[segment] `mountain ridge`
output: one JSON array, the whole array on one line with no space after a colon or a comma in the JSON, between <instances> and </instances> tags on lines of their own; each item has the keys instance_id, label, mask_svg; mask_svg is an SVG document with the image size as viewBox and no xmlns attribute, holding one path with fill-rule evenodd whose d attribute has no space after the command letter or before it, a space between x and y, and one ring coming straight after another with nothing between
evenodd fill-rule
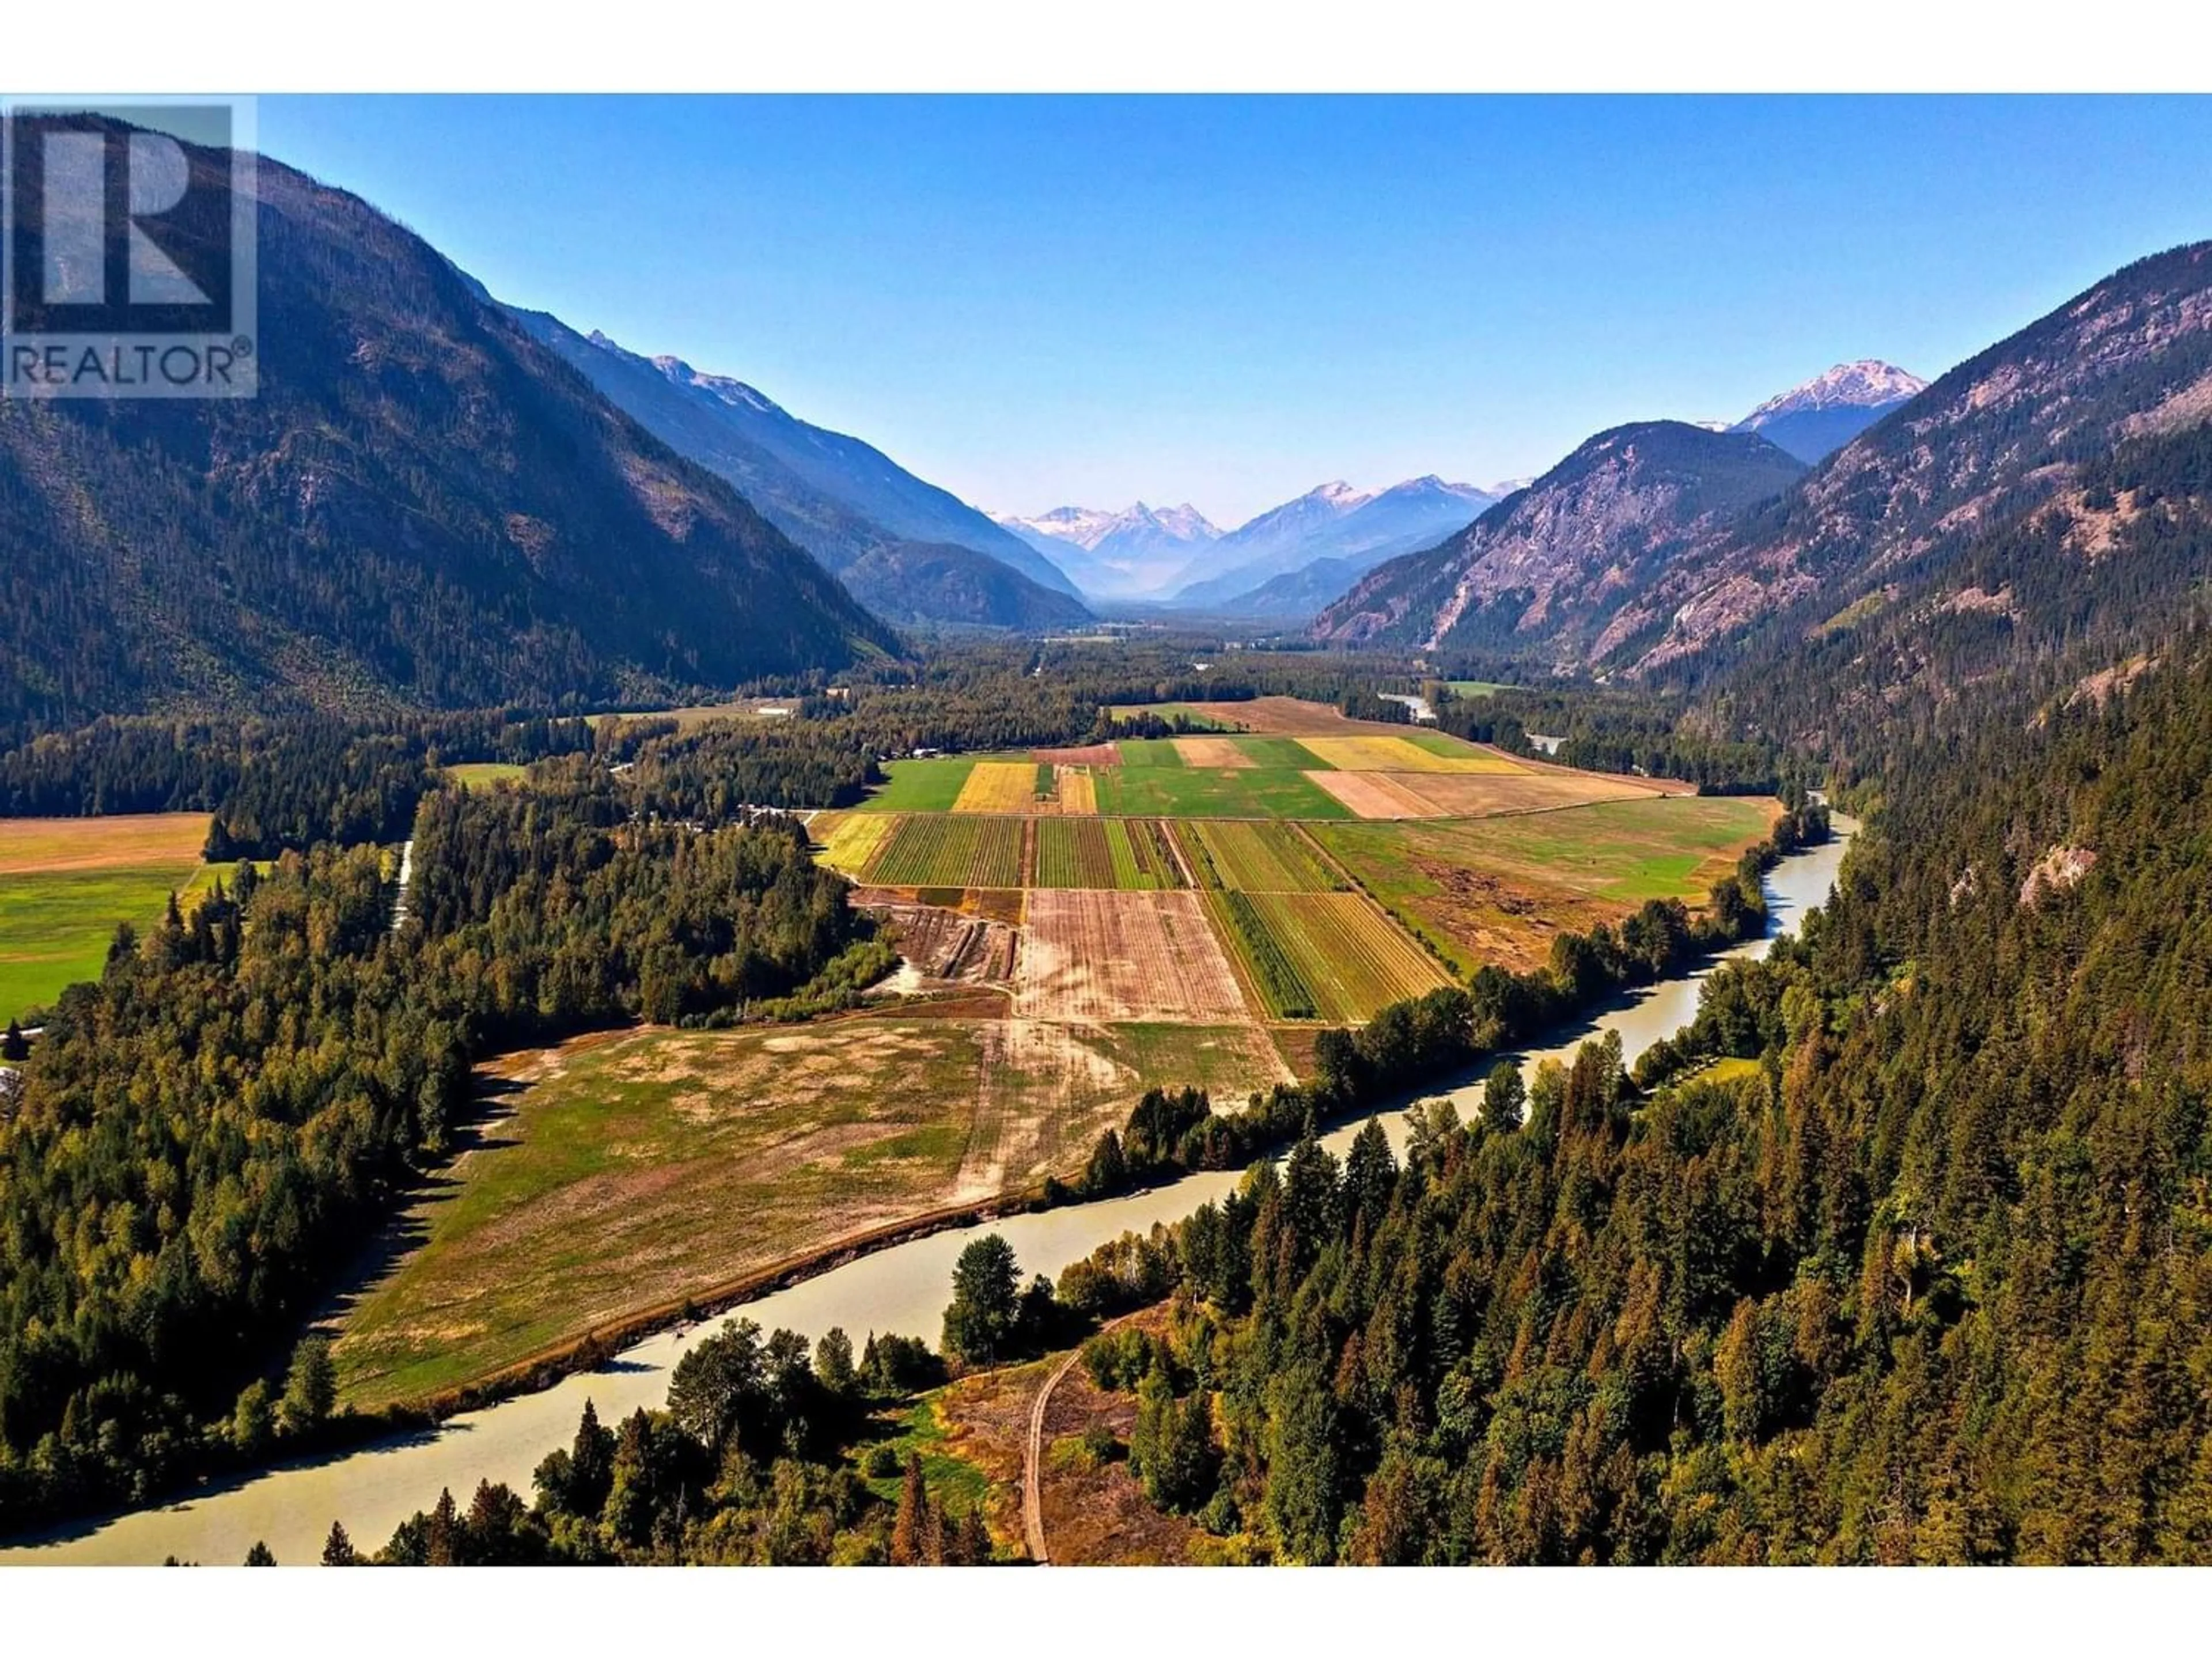
<instances>
[{"instance_id":1,"label":"mountain ridge","mask_svg":"<svg viewBox=\"0 0 2212 1659\"><path fill-rule=\"evenodd\" d=\"M224 401L0 401L0 514L10 527L10 566L0 590L0 726L50 726L111 713L486 706L651 700L897 651L894 635L722 480L684 459L611 405L462 277L441 253L358 198L264 156L257 166L263 356L259 396ZM228 170L229 153L184 145L189 167Z\"/></svg>"}]
</instances>

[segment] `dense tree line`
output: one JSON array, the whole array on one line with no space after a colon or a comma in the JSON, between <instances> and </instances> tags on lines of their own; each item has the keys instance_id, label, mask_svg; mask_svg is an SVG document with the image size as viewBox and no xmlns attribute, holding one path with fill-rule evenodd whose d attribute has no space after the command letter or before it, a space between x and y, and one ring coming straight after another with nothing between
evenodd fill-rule
<instances>
[{"instance_id":1,"label":"dense tree line","mask_svg":"<svg viewBox=\"0 0 2212 1659\"><path fill-rule=\"evenodd\" d=\"M1680 697L1647 692L1632 694L1582 686L1504 687L1483 696L1458 696L1442 682L1431 682L1429 694L1441 730L1524 755L1539 752L1528 734L1534 732L1561 740L1549 758L1580 769L1677 779L1694 784L1705 794L1778 794L1796 801L1804 767L1788 762L1772 742L1717 735L1702 713Z\"/></svg>"},{"instance_id":2,"label":"dense tree line","mask_svg":"<svg viewBox=\"0 0 2212 1659\"><path fill-rule=\"evenodd\" d=\"M463 762L524 762L594 749L594 734L583 721L492 711L478 714L397 717L374 725L312 716L277 720L166 721L149 719L106 719L73 732L46 734L0 754L0 817L67 817L187 811L215 814L207 856L218 863L307 848L326 840L347 844L403 837L436 766Z\"/></svg>"},{"instance_id":3,"label":"dense tree line","mask_svg":"<svg viewBox=\"0 0 2212 1659\"><path fill-rule=\"evenodd\" d=\"M603 798L438 791L425 798L416 824L413 919L395 932L386 856L374 847L285 854L264 878L243 864L231 889L138 936L119 929L102 979L64 992L25 1066L13 1117L0 1123L0 1527L73 1506L144 1499L191 1469L251 1458L266 1437L253 1396L309 1308L422 1165L441 1156L467 1103L471 1059L493 1044L543 1040L619 1018L729 1018L803 990L866 937L836 878L814 867L790 823L700 831L621 820Z\"/></svg>"}]
</instances>

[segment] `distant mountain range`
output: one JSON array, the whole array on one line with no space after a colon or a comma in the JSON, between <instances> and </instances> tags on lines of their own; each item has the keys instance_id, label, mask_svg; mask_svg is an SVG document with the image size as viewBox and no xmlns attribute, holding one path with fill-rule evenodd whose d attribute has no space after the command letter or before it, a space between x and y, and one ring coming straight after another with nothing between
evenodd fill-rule
<instances>
[{"instance_id":1,"label":"distant mountain range","mask_svg":"<svg viewBox=\"0 0 2212 1659\"><path fill-rule=\"evenodd\" d=\"M1032 518L1002 515L995 522L1060 566L1085 593L1103 600L1155 597L1172 587L1222 533L1190 504L1158 510L1140 501L1118 513L1065 506Z\"/></svg>"},{"instance_id":2,"label":"distant mountain range","mask_svg":"<svg viewBox=\"0 0 2212 1659\"><path fill-rule=\"evenodd\" d=\"M2195 478L2212 405L2212 244L2193 244L2126 267L1898 403L1893 395L1915 380L1882 364L1848 364L1753 412L1759 429L1715 434L1677 422L1604 433L1452 541L1381 566L1314 621L1316 640L1497 651L1601 672L1692 683L1722 672L1795 684L1814 659L1823 665L1792 717L1809 733L1853 698L1912 694L1939 708L1980 667L2072 662L2084 641L2149 638L2212 580L2212 538L2160 492ZM1873 422L1808 470L1767 437L1784 419L1840 412L1856 420Z\"/></svg>"},{"instance_id":3,"label":"distant mountain range","mask_svg":"<svg viewBox=\"0 0 2212 1659\"><path fill-rule=\"evenodd\" d=\"M1471 522L1498 499L1486 490L1428 475L1376 492L1360 492L1340 482L1328 484L1251 520L1218 541L1209 562L1227 566L1220 574L1183 586L1173 597L1178 607L1219 609L1252 615L1306 614L1303 596L1341 580L1345 586L1374 565L1402 552L1429 544ZM1276 580L1288 576L1302 580L1278 586ZM1322 602L1345 590L1340 586Z\"/></svg>"},{"instance_id":4,"label":"distant mountain range","mask_svg":"<svg viewBox=\"0 0 2212 1659\"><path fill-rule=\"evenodd\" d=\"M1140 502L1117 513L1066 506L1034 517L1000 516L998 523L1058 563L1086 593L1100 600L1165 604L1175 608L1254 616L1306 615L1375 563L1401 551L1433 542L1467 523L1497 498L1496 493L1430 476L1376 491L1358 490L1341 481L1327 483L1224 533L1190 505L1159 510Z\"/></svg>"},{"instance_id":5,"label":"distant mountain range","mask_svg":"<svg viewBox=\"0 0 2212 1659\"><path fill-rule=\"evenodd\" d=\"M895 621L1037 629L1079 623L1090 616L1072 582L1048 560L951 494L915 476L861 440L811 425L740 380L700 372L676 356L640 356L597 331L583 335L547 313L516 310L522 325L581 373L607 398L675 450L726 479L787 536L819 558L870 609Z\"/></svg>"}]
</instances>

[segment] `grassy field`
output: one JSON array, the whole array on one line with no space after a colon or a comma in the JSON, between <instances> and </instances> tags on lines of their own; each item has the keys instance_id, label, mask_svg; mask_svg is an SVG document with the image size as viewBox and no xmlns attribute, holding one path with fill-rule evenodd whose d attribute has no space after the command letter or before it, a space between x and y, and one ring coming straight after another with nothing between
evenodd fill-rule
<instances>
[{"instance_id":1,"label":"grassy field","mask_svg":"<svg viewBox=\"0 0 2212 1659\"><path fill-rule=\"evenodd\" d=\"M656 1030L580 1042L533 1056L518 1073L514 1117L493 1123L446 1187L411 1216L424 1240L344 1316L337 1349L343 1399L364 1407L419 1397L483 1375L633 1310L677 1298L884 1222L950 1202L969 1137L981 1075L981 1035L974 1024L871 1018L805 1029L702 1033Z\"/></svg>"},{"instance_id":2,"label":"grassy field","mask_svg":"<svg viewBox=\"0 0 2212 1659\"><path fill-rule=\"evenodd\" d=\"M422 1398L477 1379L638 1310L669 1304L898 1219L1078 1172L1104 1126L1120 1121L1151 1081L1193 1081L1232 1103L1289 1073L1265 1030L1246 1024L1073 1025L1015 1019L969 1021L885 1014L811 1026L698 1033L659 1028L592 1036L498 1064L511 1107L405 1218L410 1248L337 1316L341 1399L364 1407Z\"/></svg>"},{"instance_id":3,"label":"grassy field","mask_svg":"<svg viewBox=\"0 0 2212 1659\"><path fill-rule=\"evenodd\" d=\"M1124 765L1099 774L1096 784L1100 812L1115 817L1346 818L1350 810L1314 783L1303 771L1262 766L1243 769L1192 768L1184 764L1170 743L1124 744Z\"/></svg>"},{"instance_id":4,"label":"grassy field","mask_svg":"<svg viewBox=\"0 0 2212 1659\"><path fill-rule=\"evenodd\" d=\"M51 1001L70 983L98 977L117 923L128 921L143 929L160 921L171 892L181 893L208 872L199 859L210 822L206 814L167 814L92 818L0 820L0 1022Z\"/></svg>"},{"instance_id":5,"label":"grassy field","mask_svg":"<svg viewBox=\"0 0 2212 1659\"><path fill-rule=\"evenodd\" d=\"M1767 828L1773 803L1733 798L1679 797L1602 803L1473 822L1358 823L1315 826L1312 834L1378 901L1465 975L1488 963L1523 969L1545 961L1554 932L1586 930L1654 897L1701 901L1711 886Z\"/></svg>"},{"instance_id":6,"label":"grassy field","mask_svg":"<svg viewBox=\"0 0 2212 1659\"><path fill-rule=\"evenodd\" d=\"M1502 683L1464 679L1443 682L1457 696L1463 698L1486 698L1514 688Z\"/></svg>"},{"instance_id":7,"label":"grassy field","mask_svg":"<svg viewBox=\"0 0 2212 1659\"><path fill-rule=\"evenodd\" d=\"M520 784L526 779L526 768L518 763L459 763L442 769L445 776L465 789L484 789L501 781Z\"/></svg>"}]
</instances>

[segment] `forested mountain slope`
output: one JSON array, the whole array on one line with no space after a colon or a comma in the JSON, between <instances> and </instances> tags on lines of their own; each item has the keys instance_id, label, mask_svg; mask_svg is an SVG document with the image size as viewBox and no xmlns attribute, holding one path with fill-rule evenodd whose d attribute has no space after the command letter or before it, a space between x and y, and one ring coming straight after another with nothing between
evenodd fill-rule
<instances>
[{"instance_id":1,"label":"forested mountain slope","mask_svg":"<svg viewBox=\"0 0 2212 1659\"><path fill-rule=\"evenodd\" d=\"M2212 414L2212 243L2197 243L2133 264L1947 374L1830 459L1784 497L1674 562L1648 590L1621 606L1593 647L1593 658L1649 673L1712 652L1769 616L1803 631L1885 586L1943 568L1990 532L2069 493L2082 468L2129 440L2181 429Z\"/></svg>"},{"instance_id":2,"label":"forested mountain slope","mask_svg":"<svg viewBox=\"0 0 2212 1659\"><path fill-rule=\"evenodd\" d=\"M1793 613L1778 617L1731 647L1705 698L1718 724L1815 755L1840 784L1875 776L1901 744L1954 745L1985 721L2020 722L2051 706L2102 698L2166 655L2176 635L2212 617L2212 424L2133 438L2070 469L2066 486L2049 500L1972 538L1952 557L1897 573L1809 629Z\"/></svg>"},{"instance_id":3,"label":"forested mountain slope","mask_svg":"<svg viewBox=\"0 0 2212 1659\"><path fill-rule=\"evenodd\" d=\"M0 511L9 552L0 574L0 727L78 722L104 712L154 708L349 709L641 699L853 659L896 642L820 566L763 520L725 483L678 458L616 410L467 283L435 251L356 198L264 158L259 166L260 394L241 401L0 403Z\"/></svg>"},{"instance_id":4,"label":"forested mountain slope","mask_svg":"<svg viewBox=\"0 0 2212 1659\"><path fill-rule=\"evenodd\" d=\"M2212 244L2198 243L2136 262L1947 374L1789 487L1721 493L1695 513L1641 487L1632 469L1597 471L1598 492L1571 474L1613 434L1602 434L1527 493L1551 509L1540 516L1515 497L1442 548L1385 564L1316 621L1316 636L1339 643L1368 640L1547 657L1566 665L1699 682L1728 673L1747 635L1801 642L1919 593L1942 594L1960 559L2054 502L2063 514L2085 486L2084 472L2125 444L2185 430L2212 412Z\"/></svg>"}]
</instances>

